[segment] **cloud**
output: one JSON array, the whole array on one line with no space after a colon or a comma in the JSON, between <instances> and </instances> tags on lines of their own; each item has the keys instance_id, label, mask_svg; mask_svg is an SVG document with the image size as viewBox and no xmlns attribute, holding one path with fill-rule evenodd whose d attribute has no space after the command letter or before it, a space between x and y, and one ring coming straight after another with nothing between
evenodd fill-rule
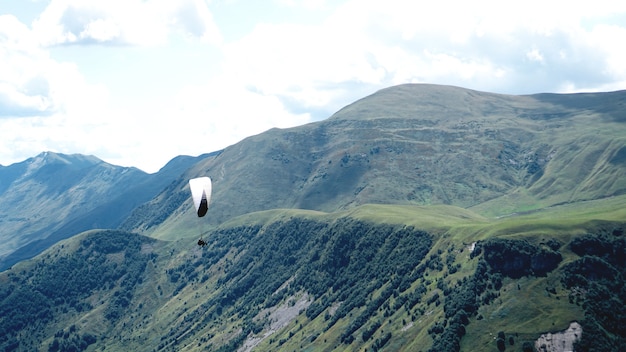
<instances>
[{"instance_id":1,"label":"cloud","mask_svg":"<svg viewBox=\"0 0 626 352\"><path fill-rule=\"evenodd\" d=\"M28 28L11 15L1 15L0 21L0 118L15 116L44 115L54 112L58 107L52 92L50 78L47 70L52 63L45 51L38 48Z\"/></svg>"},{"instance_id":2,"label":"cloud","mask_svg":"<svg viewBox=\"0 0 626 352\"><path fill-rule=\"evenodd\" d=\"M170 11L173 15L169 22L173 24L173 27L185 35L197 38L206 43L217 44L221 43L222 39L221 34L213 19L212 14L208 8L207 3L201 0L187 0L174 2L174 8Z\"/></svg>"},{"instance_id":3,"label":"cloud","mask_svg":"<svg viewBox=\"0 0 626 352\"><path fill-rule=\"evenodd\" d=\"M219 43L221 37L205 1L195 0L168 1L164 0L114 0L104 1L62 0L52 0L50 4L33 24L33 29L44 46L60 45L87 45L91 44L110 45L133 45L150 46L167 44L170 34L176 33L197 38L210 43Z\"/></svg>"},{"instance_id":4,"label":"cloud","mask_svg":"<svg viewBox=\"0 0 626 352\"><path fill-rule=\"evenodd\" d=\"M21 160L45 150L93 154L117 165L134 165L153 172L180 153L195 155L219 149L272 127L288 127L326 118L344 106L387 86L413 82L455 85L478 90L515 94L616 90L626 88L626 20L626 2L598 0L591 3L531 0L513 3L492 0L423 2L358 0L277 0L260 5L247 1L165 0L52 0L28 27L12 15L0 16L0 154L3 160Z\"/></svg>"},{"instance_id":5,"label":"cloud","mask_svg":"<svg viewBox=\"0 0 626 352\"><path fill-rule=\"evenodd\" d=\"M51 104L47 96L47 90L48 86L46 80L34 77L21 87L13 85L7 82L0 82L0 117L5 116L27 116L47 113ZM29 86L36 88L34 89L29 89Z\"/></svg>"},{"instance_id":6,"label":"cloud","mask_svg":"<svg viewBox=\"0 0 626 352\"><path fill-rule=\"evenodd\" d=\"M49 52L39 46L37 39L30 30L12 15L0 16L0 118L35 116L49 116L56 113L66 113L77 110L85 111L85 105L89 104L93 109L103 105L97 101L108 96L105 87L87 84L83 76L74 63L58 62L50 57Z\"/></svg>"},{"instance_id":7,"label":"cloud","mask_svg":"<svg viewBox=\"0 0 626 352\"><path fill-rule=\"evenodd\" d=\"M376 1L345 1L322 23L305 24L289 23L259 23L246 37L225 47L225 67L260 92L279 97L286 106L294 106L293 111L335 109L363 96L363 91L348 91L357 84L372 91L387 86L410 82L450 84L481 90L515 94L546 92L564 92L623 87L625 62L623 45L616 44L625 41L623 20L619 25L609 27L602 25L604 21L626 11L625 5L612 1L588 4L534 1L511 4L494 1L479 1L473 2L445 1L407 5L406 1L390 0L383 3Z\"/></svg>"},{"instance_id":8,"label":"cloud","mask_svg":"<svg viewBox=\"0 0 626 352\"><path fill-rule=\"evenodd\" d=\"M602 68L610 66L606 60L614 56L621 57L621 46L614 44L625 39L614 27L609 40L601 40L595 33L606 16L612 16L617 11L625 12L624 6L614 2L603 4L576 4L569 6L556 2L547 3L534 1L513 4L488 1L480 1L468 3L446 1L433 3L416 11L397 12L401 7L391 1L384 7L367 9L368 14L378 13L378 20L364 20L365 26L360 32L378 34L370 38L381 38L378 42L380 49L373 54L382 63L394 60L389 53L396 53L402 65L386 65L385 69L394 83L412 78L424 82L453 84L476 89L506 93L534 93L546 91L559 91L565 81L576 82L577 89L587 89L615 79L615 75L607 76ZM389 43L393 43L397 50L389 51ZM617 66L625 66L616 59Z\"/></svg>"}]
</instances>

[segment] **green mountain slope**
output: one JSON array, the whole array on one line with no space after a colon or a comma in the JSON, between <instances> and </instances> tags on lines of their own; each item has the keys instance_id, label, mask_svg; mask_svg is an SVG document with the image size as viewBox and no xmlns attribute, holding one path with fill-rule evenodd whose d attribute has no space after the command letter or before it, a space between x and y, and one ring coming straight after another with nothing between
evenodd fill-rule
<instances>
[{"instance_id":1,"label":"green mountain slope","mask_svg":"<svg viewBox=\"0 0 626 352\"><path fill-rule=\"evenodd\" d=\"M251 212L280 208L294 208L331 212L368 204L426 205L444 204L467 208L486 216L498 216L556 205L624 194L626 190L626 119L624 111L625 92L582 94L545 94L525 96L499 95L446 86L422 85L403 85L385 89L345 107L327 120L284 130L275 129L250 137L199 163L187 173L178 185L173 185L143 208L122 227L161 238L175 238L199 233L202 229L183 230L194 220L187 199L186 179L200 175L209 175L214 181L214 195L209 224L213 226L233 217ZM167 209L168 219L160 209Z\"/></svg>"},{"instance_id":2,"label":"green mountain slope","mask_svg":"<svg viewBox=\"0 0 626 352\"><path fill-rule=\"evenodd\" d=\"M210 351L532 351L541 333L564 331L573 320L581 324L583 333L576 347L581 350L616 351L626 347L626 286L626 236L625 92L560 95L507 96L444 86L404 85L383 90L343 108L327 120L289 129L273 129L204 157L169 183L152 199L136 209L116 230L92 230L63 241L41 254L0 274L0 348L7 350ZM206 174L213 179L214 194L207 218L195 217L186 180ZM199 234L209 243L204 249L195 244Z\"/></svg>"},{"instance_id":3,"label":"green mountain slope","mask_svg":"<svg viewBox=\"0 0 626 352\"><path fill-rule=\"evenodd\" d=\"M593 202L577 208L566 204L530 214L488 220L463 209L447 206L434 207L369 205L334 213L293 210L273 210L235 218L207 234L208 247L198 248L191 239L168 242L121 231L93 231L63 241L32 260L23 262L0 274L0 347L10 350L97 350L174 351L219 350L328 351L369 350L406 351L450 350L494 351L497 347L496 337L500 331L506 336L507 351L520 351L538 338L541 333L566 329L570 321L581 321L589 339L580 342L608 346L609 350L623 346L626 336L616 323L626 316L624 297L618 294L626 271L623 252L626 213L623 195L607 203ZM600 304L608 298L612 303L609 310Z\"/></svg>"}]
</instances>

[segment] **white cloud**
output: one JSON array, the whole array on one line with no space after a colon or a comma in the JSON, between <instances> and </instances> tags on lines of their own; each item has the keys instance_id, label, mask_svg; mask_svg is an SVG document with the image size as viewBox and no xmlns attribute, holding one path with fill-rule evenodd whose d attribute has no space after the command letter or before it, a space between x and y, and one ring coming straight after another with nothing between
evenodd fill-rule
<instances>
[{"instance_id":1,"label":"white cloud","mask_svg":"<svg viewBox=\"0 0 626 352\"><path fill-rule=\"evenodd\" d=\"M612 74L624 77L626 76L626 46L620 44L622 43L626 43L626 23L625 26L605 25L600 25L594 28L592 32L588 35L590 36L589 42L599 50L601 50L605 56L607 65L607 71Z\"/></svg>"},{"instance_id":2,"label":"white cloud","mask_svg":"<svg viewBox=\"0 0 626 352\"><path fill-rule=\"evenodd\" d=\"M560 90L565 82L578 82L579 87L589 87L609 78L596 68L606 64L596 50L597 44L582 39L590 34L583 24L595 29L595 16L608 16L615 7L599 10L593 5L530 1L514 4L491 1L466 2L452 1L412 4L403 1L391 0L384 3L373 1L349 1L342 4L323 24L260 23L246 36L239 41L225 45L225 67L233 77L265 94L279 96L286 105L295 103L301 107L332 113L322 107L338 108L361 97L364 91L347 92L356 82L372 91L386 86L409 82L443 83L506 93L531 93ZM615 57L612 72L618 72L624 65L616 53L622 49L612 41L613 47L606 57ZM586 78L580 77L580 66L592 68L584 70ZM617 7L623 11L623 6L616 3L606 3Z\"/></svg>"},{"instance_id":3,"label":"white cloud","mask_svg":"<svg viewBox=\"0 0 626 352\"><path fill-rule=\"evenodd\" d=\"M544 61L544 57L543 56L538 49L534 48L533 49L529 51L526 53L526 57L531 61L533 61L541 63Z\"/></svg>"},{"instance_id":4,"label":"white cloud","mask_svg":"<svg viewBox=\"0 0 626 352\"><path fill-rule=\"evenodd\" d=\"M60 63L50 58L49 53L38 46L37 41L28 28L11 15L0 16L0 117L43 116L63 111L72 102L81 102L80 98L85 98L85 93L91 89L85 86L80 74L74 65L66 63Z\"/></svg>"},{"instance_id":5,"label":"white cloud","mask_svg":"<svg viewBox=\"0 0 626 352\"><path fill-rule=\"evenodd\" d=\"M382 4L375 2L350 2L342 11L338 11L335 20L366 36L366 41L372 50L371 54L387 73L387 80L382 80L381 85L413 81L452 84L477 89L507 93L532 93L558 90L564 82L574 82L579 87L605 86L601 82L613 80L623 81L620 71L626 64L622 59L623 45L616 45L624 40L613 27L611 35L604 34L605 41L592 34L603 27L602 23L607 16L614 19L618 12L625 20L626 5L615 1L602 1L598 4L531 1L519 3L505 3L497 1L476 1L472 2L444 1L415 5L411 8L402 5L402 1L390 0ZM626 21L618 22L617 28L624 30ZM609 67L613 74L608 75L601 69ZM351 22L351 14L358 19Z\"/></svg>"},{"instance_id":6,"label":"white cloud","mask_svg":"<svg viewBox=\"0 0 626 352\"><path fill-rule=\"evenodd\" d=\"M280 4L292 7L302 7L309 10L314 9L322 9L327 7L327 0L274 0L279 4Z\"/></svg>"},{"instance_id":7,"label":"white cloud","mask_svg":"<svg viewBox=\"0 0 626 352\"><path fill-rule=\"evenodd\" d=\"M219 79L210 84L187 87L178 94L175 99L177 111L172 113L181 116L185 124L181 128L181 134L196 136L190 139L190 150L202 149L203 144L206 148L202 152L220 149L225 146L235 143L244 137L260 133L272 127L290 127L308 122L310 118L309 114L295 114L288 112L276 95L266 95L231 82L226 79Z\"/></svg>"},{"instance_id":8,"label":"white cloud","mask_svg":"<svg viewBox=\"0 0 626 352\"><path fill-rule=\"evenodd\" d=\"M170 34L178 31L183 35L198 38L211 43L219 43L221 37L205 1L195 0L170 1L164 0L111 0L105 1L85 0L52 0L46 9L33 24L33 28L43 45L84 44L139 45L151 46L167 44Z\"/></svg>"},{"instance_id":9,"label":"white cloud","mask_svg":"<svg viewBox=\"0 0 626 352\"><path fill-rule=\"evenodd\" d=\"M187 0L172 2L174 6L173 10L166 11L174 14L170 21L175 27L185 35L197 38L206 43L217 44L221 43L222 39L221 34L213 19L212 14L208 8L206 2L201 0Z\"/></svg>"},{"instance_id":10,"label":"white cloud","mask_svg":"<svg viewBox=\"0 0 626 352\"><path fill-rule=\"evenodd\" d=\"M49 85L38 63L46 58L45 53L37 49L29 35L28 28L11 15L1 15L0 20L0 64L0 118L8 116L21 116L32 114L48 113L52 108L53 104L49 95Z\"/></svg>"},{"instance_id":11,"label":"white cloud","mask_svg":"<svg viewBox=\"0 0 626 352\"><path fill-rule=\"evenodd\" d=\"M415 2L401 0L373 1L277 0L258 6L258 2L189 0L52 0L30 27L11 15L0 16L0 163L19 161L45 150L93 154L110 162L155 171L175 155L208 153L273 127L287 127L325 118L344 106L383 87L410 82L449 84L480 90L515 94L626 89L626 22L626 2L599 0L593 2L529 1L513 3L492 0Z\"/></svg>"}]
</instances>

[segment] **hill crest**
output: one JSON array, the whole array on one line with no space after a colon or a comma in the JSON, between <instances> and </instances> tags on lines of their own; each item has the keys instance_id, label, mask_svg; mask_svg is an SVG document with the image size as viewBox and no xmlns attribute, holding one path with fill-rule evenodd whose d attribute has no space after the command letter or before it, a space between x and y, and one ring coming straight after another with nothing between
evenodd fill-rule
<instances>
[{"instance_id":1,"label":"hill crest","mask_svg":"<svg viewBox=\"0 0 626 352\"><path fill-rule=\"evenodd\" d=\"M480 92L456 87L429 85L403 85L382 90L345 107L326 120L286 129L274 129L247 138L200 162L184 175L184 179L206 175L214 180L214 192L209 223L216 225L233 217L251 212L279 208L293 208L332 212L366 204L431 205L442 204L468 208L487 216L497 216L555 205L622 194L626 192L626 166L623 162L626 142L626 124L621 118L626 92L575 94L546 94L515 96ZM169 222L168 227L181 228L192 219L185 181L181 181L141 209L141 218L160 218L147 227L140 225L144 220L131 217L124 229L146 231L167 238L169 234L157 230L160 223ZM171 209L170 219L164 219L157 209Z\"/></svg>"}]
</instances>

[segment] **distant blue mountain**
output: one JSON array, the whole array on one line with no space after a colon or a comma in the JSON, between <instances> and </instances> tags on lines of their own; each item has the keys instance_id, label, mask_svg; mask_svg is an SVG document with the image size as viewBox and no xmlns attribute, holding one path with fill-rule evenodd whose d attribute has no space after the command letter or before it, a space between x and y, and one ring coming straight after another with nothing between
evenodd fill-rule
<instances>
[{"instance_id":1,"label":"distant blue mountain","mask_svg":"<svg viewBox=\"0 0 626 352\"><path fill-rule=\"evenodd\" d=\"M86 230L97 228L116 228L131 212L137 206L151 199L167 185L177 178L190 166L203 157L180 156L172 160L157 173L148 174L136 168L111 165L95 157L77 154L69 155L51 152L44 152L22 162L0 167L0 270L4 270L17 262L34 256L60 240Z\"/></svg>"}]
</instances>

